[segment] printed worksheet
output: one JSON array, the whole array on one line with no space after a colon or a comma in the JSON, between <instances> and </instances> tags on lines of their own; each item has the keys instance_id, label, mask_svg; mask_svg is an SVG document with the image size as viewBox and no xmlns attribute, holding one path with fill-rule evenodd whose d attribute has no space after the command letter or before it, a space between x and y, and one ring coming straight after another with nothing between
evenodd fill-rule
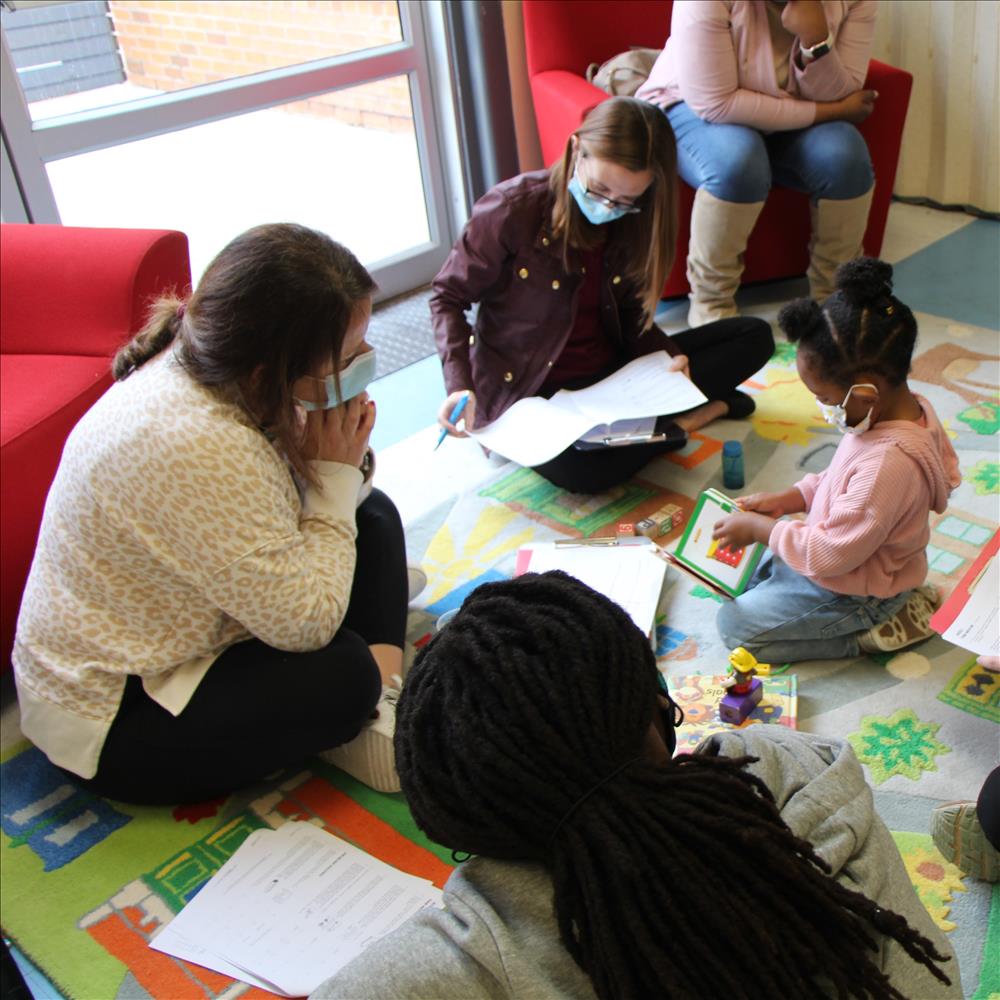
<instances>
[{"instance_id":1,"label":"printed worksheet","mask_svg":"<svg viewBox=\"0 0 1000 1000\"><path fill-rule=\"evenodd\" d=\"M152 948L187 959L286 996L304 996L373 943L425 907L440 904L441 893L429 881L405 874L318 827L306 822L287 822L276 830L256 830L178 915L151 941Z\"/></svg>"},{"instance_id":2,"label":"printed worksheet","mask_svg":"<svg viewBox=\"0 0 1000 1000\"><path fill-rule=\"evenodd\" d=\"M644 543L598 546L557 547L552 543L538 543L519 550L515 573L562 570L619 604L645 634L651 633L667 564L655 554L653 542Z\"/></svg>"},{"instance_id":3,"label":"printed worksheet","mask_svg":"<svg viewBox=\"0 0 1000 1000\"><path fill-rule=\"evenodd\" d=\"M571 391L561 390L548 400L538 397L527 397L516 402L491 424L468 432L483 446L527 468L538 465L553 458L597 426L625 420L683 412L708 401L703 394L683 373L666 371L669 357L664 350L634 360L600 382L583 390Z\"/></svg>"},{"instance_id":4,"label":"printed worksheet","mask_svg":"<svg viewBox=\"0 0 1000 1000\"><path fill-rule=\"evenodd\" d=\"M1000 564L998 560L998 540L995 534L944 604L931 619L930 625L951 643L980 655L1000 656L1000 612L997 597L1000 592Z\"/></svg>"}]
</instances>

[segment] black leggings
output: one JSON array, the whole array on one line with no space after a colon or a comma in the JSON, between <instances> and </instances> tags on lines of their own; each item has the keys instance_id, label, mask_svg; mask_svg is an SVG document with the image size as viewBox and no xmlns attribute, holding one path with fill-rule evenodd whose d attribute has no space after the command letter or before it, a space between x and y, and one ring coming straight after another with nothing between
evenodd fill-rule
<instances>
[{"instance_id":1,"label":"black leggings","mask_svg":"<svg viewBox=\"0 0 1000 1000\"><path fill-rule=\"evenodd\" d=\"M139 676L128 676L123 699L102 751L96 776L88 781L68 776L101 796L139 804L170 804L215 798L353 738L372 713L381 693L380 673L368 647L373 644L404 645L408 588L403 530L396 508L387 496L376 489L357 510L357 560L348 609L342 626L327 647L308 652L284 652L253 638L228 647L214 662L182 712L176 718L146 695Z\"/></svg>"},{"instance_id":2,"label":"black leggings","mask_svg":"<svg viewBox=\"0 0 1000 1000\"><path fill-rule=\"evenodd\" d=\"M997 767L988 775L981 789L977 804L977 817L987 839L996 850L1000 851L1000 767Z\"/></svg>"},{"instance_id":3,"label":"black leggings","mask_svg":"<svg viewBox=\"0 0 1000 1000\"><path fill-rule=\"evenodd\" d=\"M762 367L773 354L774 344L769 324L759 319L738 317L718 321L674 335L671 339L689 360L691 379L710 401L724 400L743 382ZM535 467L534 471L556 485L571 492L589 494L601 492L628 480L657 455L683 447L685 439L675 435L666 440L646 445L631 445L584 451L571 446L551 460ZM671 417L659 417L656 430L669 432L673 421Z\"/></svg>"}]
</instances>

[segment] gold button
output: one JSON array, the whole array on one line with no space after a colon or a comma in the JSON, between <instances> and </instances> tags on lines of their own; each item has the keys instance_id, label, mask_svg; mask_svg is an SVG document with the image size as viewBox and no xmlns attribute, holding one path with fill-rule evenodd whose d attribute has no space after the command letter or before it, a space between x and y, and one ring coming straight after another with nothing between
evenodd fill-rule
<instances>
[{"instance_id":1,"label":"gold button","mask_svg":"<svg viewBox=\"0 0 1000 1000\"><path fill-rule=\"evenodd\" d=\"M557 280L553 280L551 284L552 289L557 291L560 287L560 282Z\"/></svg>"},{"instance_id":2,"label":"gold button","mask_svg":"<svg viewBox=\"0 0 1000 1000\"><path fill-rule=\"evenodd\" d=\"M519 278L525 279L530 275L527 269L522 267L518 272Z\"/></svg>"},{"instance_id":3,"label":"gold button","mask_svg":"<svg viewBox=\"0 0 1000 1000\"><path fill-rule=\"evenodd\" d=\"M615 275L612 279L612 283L616 285L620 284L622 280L620 275Z\"/></svg>"},{"instance_id":4,"label":"gold button","mask_svg":"<svg viewBox=\"0 0 1000 1000\"><path fill-rule=\"evenodd\" d=\"M503 378L505 382L509 383L513 381L513 373L509 371L504 373Z\"/></svg>"},{"instance_id":5,"label":"gold button","mask_svg":"<svg viewBox=\"0 0 1000 1000\"><path fill-rule=\"evenodd\" d=\"M474 335L470 335L468 342L469 346L473 346L475 342L475 338Z\"/></svg>"},{"instance_id":6,"label":"gold button","mask_svg":"<svg viewBox=\"0 0 1000 1000\"><path fill-rule=\"evenodd\" d=\"M586 267L584 266L581 267L581 272L582 274L586 274Z\"/></svg>"},{"instance_id":7,"label":"gold button","mask_svg":"<svg viewBox=\"0 0 1000 1000\"><path fill-rule=\"evenodd\" d=\"M552 367L554 362L551 361L547 363L548 367L550 368Z\"/></svg>"},{"instance_id":8,"label":"gold button","mask_svg":"<svg viewBox=\"0 0 1000 1000\"><path fill-rule=\"evenodd\" d=\"M550 240L546 237L542 236L542 242L543 246L549 246L550 244Z\"/></svg>"}]
</instances>

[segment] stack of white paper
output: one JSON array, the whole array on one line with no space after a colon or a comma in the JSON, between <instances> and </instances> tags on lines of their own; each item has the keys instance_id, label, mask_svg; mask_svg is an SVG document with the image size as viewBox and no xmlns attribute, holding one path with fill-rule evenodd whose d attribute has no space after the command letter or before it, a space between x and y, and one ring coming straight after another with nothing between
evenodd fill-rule
<instances>
[{"instance_id":1,"label":"stack of white paper","mask_svg":"<svg viewBox=\"0 0 1000 1000\"><path fill-rule=\"evenodd\" d=\"M651 542L638 541L634 543L596 546L584 544L568 547L558 547L552 543L537 543L519 550L515 573L562 570L615 602L625 610L642 632L648 635L652 630L666 569L666 563L656 555L656 546Z\"/></svg>"},{"instance_id":2,"label":"stack of white paper","mask_svg":"<svg viewBox=\"0 0 1000 1000\"><path fill-rule=\"evenodd\" d=\"M428 881L403 873L310 823L287 822L277 830L256 830L178 915L150 942L153 948L284 996L304 996L374 942L426 906L440 905L441 892Z\"/></svg>"},{"instance_id":3,"label":"stack of white paper","mask_svg":"<svg viewBox=\"0 0 1000 1000\"><path fill-rule=\"evenodd\" d=\"M549 401L537 396L520 399L488 426L468 432L485 447L523 466L534 466L553 458L597 425L612 424L617 421L683 412L708 401L703 393L682 373L668 371L669 357L664 350L634 360L600 382L585 389L574 391L560 390Z\"/></svg>"}]
</instances>

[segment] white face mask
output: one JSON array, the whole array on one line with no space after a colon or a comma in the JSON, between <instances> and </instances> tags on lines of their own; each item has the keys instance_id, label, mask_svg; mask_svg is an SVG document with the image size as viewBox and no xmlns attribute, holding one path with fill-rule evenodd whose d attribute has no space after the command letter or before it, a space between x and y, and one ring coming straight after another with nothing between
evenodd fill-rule
<instances>
[{"instance_id":1,"label":"white face mask","mask_svg":"<svg viewBox=\"0 0 1000 1000\"><path fill-rule=\"evenodd\" d=\"M867 431L871 425L871 418L874 406L870 408L866 416L857 424L853 426L848 425L846 419L846 406L853 390L857 388L869 388L878 393L877 387L869 383L851 385L841 404L833 405L825 404L817 400L817 404L824 419L844 434L858 435Z\"/></svg>"},{"instance_id":2,"label":"white face mask","mask_svg":"<svg viewBox=\"0 0 1000 1000\"><path fill-rule=\"evenodd\" d=\"M363 392L374 378L376 367L376 349L372 348L354 358L349 365L339 373L340 391L338 395L335 377L330 375L316 381L321 382L326 398L320 401L312 401L296 398L298 404L308 411L331 409Z\"/></svg>"}]
</instances>

